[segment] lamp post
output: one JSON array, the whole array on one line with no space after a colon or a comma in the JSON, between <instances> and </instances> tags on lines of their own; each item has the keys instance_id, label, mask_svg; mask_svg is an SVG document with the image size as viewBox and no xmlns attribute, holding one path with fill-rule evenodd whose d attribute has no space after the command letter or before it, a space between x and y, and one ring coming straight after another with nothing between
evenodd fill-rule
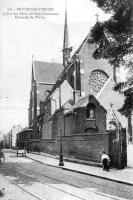
<instances>
[{"instance_id":1,"label":"lamp post","mask_svg":"<svg viewBox=\"0 0 133 200\"><path fill-rule=\"evenodd\" d=\"M62 135L61 122L61 113L60 115L60 149L59 162L59 166L64 166L63 158L62 147ZM59 84L59 103L60 113L61 111L61 88Z\"/></svg>"},{"instance_id":2,"label":"lamp post","mask_svg":"<svg viewBox=\"0 0 133 200\"><path fill-rule=\"evenodd\" d=\"M10 147L12 150L12 131L11 129L10 136Z\"/></svg>"}]
</instances>

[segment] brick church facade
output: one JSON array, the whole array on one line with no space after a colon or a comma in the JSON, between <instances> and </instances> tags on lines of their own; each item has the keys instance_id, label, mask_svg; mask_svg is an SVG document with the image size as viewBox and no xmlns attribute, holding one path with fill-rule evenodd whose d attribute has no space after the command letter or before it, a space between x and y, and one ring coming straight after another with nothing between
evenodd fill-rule
<instances>
[{"instance_id":1,"label":"brick church facade","mask_svg":"<svg viewBox=\"0 0 133 200\"><path fill-rule=\"evenodd\" d=\"M117 111L122 105L124 100L123 96L113 90L115 83L115 71L112 66L109 65L106 60L95 60L92 56L95 46L90 43L90 35L89 33L74 54L70 56L72 49L69 45L68 36L67 13L65 13L64 41L63 44L63 64L43 62L33 60L32 65L32 74L29 109L29 127L33 129L31 136L32 144L33 149L36 145L43 152L53 154L60 154L60 147L62 148L63 154L65 157L82 159L96 162L100 162L103 149L110 155L112 164L113 166L121 164L116 161L121 157L121 162L125 163L124 166L126 166L126 139L124 131L126 126L126 119ZM125 146L122 146L123 150L119 152L120 139Z\"/></svg>"}]
</instances>

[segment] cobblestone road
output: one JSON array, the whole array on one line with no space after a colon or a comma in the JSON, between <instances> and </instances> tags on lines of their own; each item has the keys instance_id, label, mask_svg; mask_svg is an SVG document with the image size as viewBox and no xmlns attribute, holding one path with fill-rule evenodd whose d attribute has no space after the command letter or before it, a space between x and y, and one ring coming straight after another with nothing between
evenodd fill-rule
<instances>
[{"instance_id":1,"label":"cobblestone road","mask_svg":"<svg viewBox=\"0 0 133 200\"><path fill-rule=\"evenodd\" d=\"M13 183L12 183L6 178L0 175L0 187L4 187L4 191L3 189L1 194L0 192L0 199L5 200L21 200L19 199L24 200L36 200L36 199L33 195L29 194L26 192L25 192L20 188Z\"/></svg>"},{"instance_id":2,"label":"cobblestone road","mask_svg":"<svg viewBox=\"0 0 133 200\"><path fill-rule=\"evenodd\" d=\"M97 178L81 174L66 171L58 168L47 166L42 164L23 157L18 157L14 154L9 154L5 157L7 157L6 163L0 166L0 181L2 183L1 187L4 186L5 188L5 194L2 198L2 200L17 200L15 199L22 200L38 199L49 200L80 200L78 199L87 200L112 200L112 199L116 200L125 198L128 199L133 199L133 195L132 188L128 186Z\"/></svg>"}]
</instances>

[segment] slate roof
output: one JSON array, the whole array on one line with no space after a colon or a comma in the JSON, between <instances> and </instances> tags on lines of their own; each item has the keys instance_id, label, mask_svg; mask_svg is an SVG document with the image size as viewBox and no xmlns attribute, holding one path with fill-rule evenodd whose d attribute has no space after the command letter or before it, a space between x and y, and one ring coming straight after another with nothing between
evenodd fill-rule
<instances>
[{"instance_id":1,"label":"slate roof","mask_svg":"<svg viewBox=\"0 0 133 200\"><path fill-rule=\"evenodd\" d=\"M110 105L111 103L113 104L112 108L116 116L120 123L124 126L126 126L126 122L127 122L126 118L118 112L118 109L120 109L124 103L124 101L125 97L121 94L119 92L115 92L113 89L115 83L111 77L110 77L103 87L99 93L96 98L104 108L108 111L112 110L111 109Z\"/></svg>"},{"instance_id":2,"label":"slate roof","mask_svg":"<svg viewBox=\"0 0 133 200\"><path fill-rule=\"evenodd\" d=\"M107 111L105 107L101 104L100 103L93 94L89 94L84 97L78 100L72 107L72 109L78 108L81 107L79 108L86 107L89 102L89 97L93 97L95 100L96 98L96 100L100 105L101 106L103 107L105 111Z\"/></svg>"},{"instance_id":3,"label":"slate roof","mask_svg":"<svg viewBox=\"0 0 133 200\"><path fill-rule=\"evenodd\" d=\"M63 69L63 65L59 63L44 62L40 61L34 61L34 71L36 82L42 82L55 83L55 82L57 79L59 75Z\"/></svg>"},{"instance_id":4,"label":"slate roof","mask_svg":"<svg viewBox=\"0 0 133 200\"><path fill-rule=\"evenodd\" d=\"M84 107L86 107L89 102L89 95L86 96L78 100L73 106L73 108Z\"/></svg>"},{"instance_id":5,"label":"slate roof","mask_svg":"<svg viewBox=\"0 0 133 200\"><path fill-rule=\"evenodd\" d=\"M78 54L82 48L86 43L88 41L90 34L90 32L86 37L78 48L71 57L72 58L74 58L75 54ZM66 66L65 70L63 66L62 70L59 75L58 78L62 78L63 75L67 68L68 69L72 64L72 62L71 62ZM59 80L55 81L58 82L58 81Z\"/></svg>"},{"instance_id":6,"label":"slate roof","mask_svg":"<svg viewBox=\"0 0 133 200\"><path fill-rule=\"evenodd\" d=\"M105 71L109 76L112 75L112 69L113 69L111 65L109 64L107 60L103 59L98 60L94 59L92 55L95 50L96 49L95 44L92 44L89 42L90 38L90 31L85 38L77 49L73 54L71 57L72 60L74 58L76 54L80 54L81 50L83 49L87 42L89 46L88 57L93 65L96 65L98 69L99 69L104 70L105 70ZM64 73L64 72L72 66L72 61L65 67L67 68L63 69L60 75L60 77L61 79L63 75ZM105 67L105 69L102 68L102 69L101 68L101 65L104 65ZM57 81L58 83L58 80Z\"/></svg>"}]
</instances>

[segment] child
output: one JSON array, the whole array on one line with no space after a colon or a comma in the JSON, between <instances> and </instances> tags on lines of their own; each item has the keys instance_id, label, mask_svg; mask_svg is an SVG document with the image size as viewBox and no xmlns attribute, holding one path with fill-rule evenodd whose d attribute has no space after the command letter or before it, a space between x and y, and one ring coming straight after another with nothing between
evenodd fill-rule
<instances>
[{"instance_id":1,"label":"child","mask_svg":"<svg viewBox=\"0 0 133 200\"><path fill-rule=\"evenodd\" d=\"M110 161L109 157L104 150L102 153L102 156L101 161L103 166L103 170L105 170L109 171L109 165Z\"/></svg>"}]
</instances>

